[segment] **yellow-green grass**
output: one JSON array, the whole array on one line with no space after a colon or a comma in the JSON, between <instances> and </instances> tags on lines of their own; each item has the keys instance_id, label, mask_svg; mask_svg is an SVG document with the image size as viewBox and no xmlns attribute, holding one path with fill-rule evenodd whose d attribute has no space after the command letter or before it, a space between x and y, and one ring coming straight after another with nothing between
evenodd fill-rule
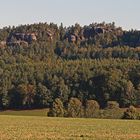
<instances>
[{"instance_id":1,"label":"yellow-green grass","mask_svg":"<svg viewBox=\"0 0 140 140\"><path fill-rule=\"evenodd\" d=\"M47 116L49 109L47 108L45 109L41 109L25 110L10 110L0 111L0 115L8 115L23 116ZM123 114L123 113L126 109L127 108L122 108L116 112L115 113L113 109L112 111L110 110L101 110L104 116L97 116L97 118L105 118L109 119L113 118L120 119ZM137 110L140 114L140 108L137 108Z\"/></svg>"},{"instance_id":2,"label":"yellow-green grass","mask_svg":"<svg viewBox=\"0 0 140 140\"><path fill-rule=\"evenodd\" d=\"M61 118L52 118L36 116L15 116L1 115L0 118L0 140L140 140L140 121L117 120L112 120L92 119L83 119Z\"/></svg>"},{"instance_id":3,"label":"yellow-green grass","mask_svg":"<svg viewBox=\"0 0 140 140\"><path fill-rule=\"evenodd\" d=\"M49 110L50 109L45 108L47 109L41 109L27 110L12 110L0 111L0 115L10 115L23 116L47 116L47 114Z\"/></svg>"}]
</instances>

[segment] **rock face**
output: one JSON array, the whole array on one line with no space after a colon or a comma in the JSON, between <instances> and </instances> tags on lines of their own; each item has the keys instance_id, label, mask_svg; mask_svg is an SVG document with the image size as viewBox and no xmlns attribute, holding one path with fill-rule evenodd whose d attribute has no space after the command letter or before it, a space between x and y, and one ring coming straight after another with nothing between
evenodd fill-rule
<instances>
[{"instance_id":1,"label":"rock face","mask_svg":"<svg viewBox=\"0 0 140 140\"><path fill-rule=\"evenodd\" d=\"M6 41L1 41L0 44L1 46L5 46L6 45Z\"/></svg>"},{"instance_id":2,"label":"rock face","mask_svg":"<svg viewBox=\"0 0 140 140\"><path fill-rule=\"evenodd\" d=\"M37 39L36 34L34 33L11 33L7 39L6 44L8 45L15 44L19 44L24 42L29 44L33 41L36 41Z\"/></svg>"},{"instance_id":3,"label":"rock face","mask_svg":"<svg viewBox=\"0 0 140 140\"><path fill-rule=\"evenodd\" d=\"M53 40L53 34L50 30L46 30L48 31L46 32L49 39L52 40Z\"/></svg>"},{"instance_id":4,"label":"rock face","mask_svg":"<svg viewBox=\"0 0 140 140\"><path fill-rule=\"evenodd\" d=\"M5 48L6 44L6 41L1 41L0 44L0 48Z\"/></svg>"},{"instance_id":5,"label":"rock face","mask_svg":"<svg viewBox=\"0 0 140 140\"><path fill-rule=\"evenodd\" d=\"M68 32L67 31L64 37L64 39L66 39L70 42L74 43L78 41L76 40L78 40L82 41L86 39L86 40L92 38L97 35L102 34L103 34L108 31L101 27L85 27L85 28L81 30L77 33L73 33L72 31L72 34L70 29Z\"/></svg>"},{"instance_id":6,"label":"rock face","mask_svg":"<svg viewBox=\"0 0 140 140\"><path fill-rule=\"evenodd\" d=\"M76 40L77 40L75 35L71 35L70 34L69 39L71 42L76 42Z\"/></svg>"},{"instance_id":7,"label":"rock face","mask_svg":"<svg viewBox=\"0 0 140 140\"><path fill-rule=\"evenodd\" d=\"M77 41L78 37L77 35L69 33L66 33L64 37L65 40L66 38L69 42L73 43Z\"/></svg>"}]
</instances>

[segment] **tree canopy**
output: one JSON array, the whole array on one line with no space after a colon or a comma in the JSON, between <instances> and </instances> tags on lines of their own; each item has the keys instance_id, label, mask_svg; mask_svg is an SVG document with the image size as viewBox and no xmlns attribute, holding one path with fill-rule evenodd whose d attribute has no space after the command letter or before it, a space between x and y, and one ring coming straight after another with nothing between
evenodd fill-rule
<instances>
[{"instance_id":1,"label":"tree canopy","mask_svg":"<svg viewBox=\"0 0 140 140\"><path fill-rule=\"evenodd\" d=\"M106 108L109 102L107 101L113 101L119 104L120 107L128 107L132 105L136 107L140 107L140 60L140 31L135 30L127 31L124 30L120 27L116 27L114 23L107 24L103 22L104 23L94 23L87 26L80 26L78 23L70 27L64 27L62 23L60 27L53 23L47 24L48 23L43 23L28 25L24 25L16 27L6 27L0 30L0 109L6 109L43 108L45 107L52 108L56 114L58 106L61 108L59 117L64 115L63 109L68 109L70 113L76 114L74 107L80 111L79 116L84 107L88 106L87 111L89 116L92 116L93 111L88 113L92 106L96 108Z\"/></svg>"}]
</instances>

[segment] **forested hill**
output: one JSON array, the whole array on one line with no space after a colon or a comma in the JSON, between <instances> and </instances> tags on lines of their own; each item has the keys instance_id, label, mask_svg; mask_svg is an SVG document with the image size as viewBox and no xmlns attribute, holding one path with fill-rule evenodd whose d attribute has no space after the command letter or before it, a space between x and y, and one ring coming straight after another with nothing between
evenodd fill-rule
<instances>
[{"instance_id":1,"label":"forested hill","mask_svg":"<svg viewBox=\"0 0 140 140\"><path fill-rule=\"evenodd\" d=\"M118 102L120 107L128 107L131 105L140 106L140 46L140 31L133 30L129 31L125 31L120 27L116 27L114 23L107 24L105 23L96 23L81 27L78 23L70 27L64 27L62 23L59 27L55 24L39 23L40 24L25 25L14 27L6 27L0 30L0 109L9 109L37 108L52 107L54 102L59 99L64 108L67 109L71 100L74 99L85 108L88 101L96 100L101 108L106 108L108 101L114 101Z\"/></svg>"}]
</instances>

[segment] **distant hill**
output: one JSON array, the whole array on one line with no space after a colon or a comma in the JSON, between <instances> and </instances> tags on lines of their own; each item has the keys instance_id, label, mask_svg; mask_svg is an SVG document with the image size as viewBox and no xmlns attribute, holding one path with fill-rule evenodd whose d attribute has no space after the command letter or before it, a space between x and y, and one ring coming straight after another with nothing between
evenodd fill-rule
<instances>
[{"instance_id":1,"label":"distant hill","mask_svg":"<svg viewBox=\"0 0 140 140\"><path fill-rule=\"evenodd\" d=\"M140 41L139 37L140 35L140 31L133 30L129 31L122 30L122 28L121 27L117 27L116 28L115 23L111 23L107 24L103 22L104 23L93 23L87 26L87 25L82 27L78 24L73 25L70 27L63 27L63 23L59 28L56 24L50 23L51 24L43 23L28 25L23 25L16 27L6 27L0 30L0 41L4 41L8 44L9 43L16 43L16 41L25 41L29 43L34 40L39 41L60 41L62 42L67 41L70 43L74 43L78 45L78 46L82 46L84 44L90 44L99 46L104 47L108 47L118 45L127 45L131 47L136 47L140 45Z\"/></svg>"},{"instance_id":2,"label":"distant hill","mask_svg":"<svg viewBox=\"0 0 140 140\"><path fill-rule=\"evenodd\" d=\"M132 105L136 107L140 107L140 60L140 31L135 30L127 31L124 30L120 27L116 27L114 23L94 23L83 27L78 24L76 24L70 27L64 27L62 23L59 27L53 23L48 24L46 23L38 23L40 24L24 25L16 27L6 27L0 30L0 109L21 109L44 108L53 108L57 104L61 105L61 111L68 110L69 104L75 102L79 107L79 109L86 109L88 103L92 103L92 105L97 105L97 108L106 108L110 102L114 107L114 103L118 107L128 107Z\"/></svg>"}]
</instances>

